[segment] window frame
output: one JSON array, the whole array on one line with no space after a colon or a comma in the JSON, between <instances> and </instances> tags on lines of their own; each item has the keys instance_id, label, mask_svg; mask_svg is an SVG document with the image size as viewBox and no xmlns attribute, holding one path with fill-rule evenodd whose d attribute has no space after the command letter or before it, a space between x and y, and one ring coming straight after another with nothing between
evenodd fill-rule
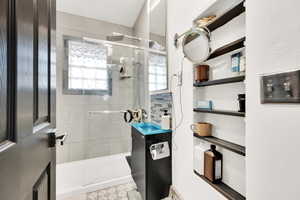
<instances>
[{"instance_id":1,"label":"window frame","mask_svg":"<svg viewBox=\"0 0 300 200\"><path fill-rule=\"evenodd\" d=\"M63 94L68 95L95 95L102 96L107 95L112 96L112 71L109 70L109 66L107 69L107 80L108 88L107 90L95 89L73 89L69 88L69 70L70 66L68 60L69 62L69 51L68 42L70 41L74 41L87 43L99 45L98 43L87 41L81 38L72 36L68 36L64 35L63 38L64 55L63 64ZM107 60L110 60L110 56L108 54L107 56Z\"/></svg>"},{"instance_id":2,"label":"window frame","mask_svg":"<svg viewBox=\"0 0 300 200\"><path fill-rule=\"evenodd\" d=\"M151 91L149 87L149 91L150 95L164 92L169 91L170 91L169 84L169 71L168 58L168 54L165 52L150 51L149 53L148 64L148 82L150 86L150 79L149 81L150 75L150 54L155 54L165 56L166 62L166 88L164 89L155 90Z\"/></svg>"}]
</instances>

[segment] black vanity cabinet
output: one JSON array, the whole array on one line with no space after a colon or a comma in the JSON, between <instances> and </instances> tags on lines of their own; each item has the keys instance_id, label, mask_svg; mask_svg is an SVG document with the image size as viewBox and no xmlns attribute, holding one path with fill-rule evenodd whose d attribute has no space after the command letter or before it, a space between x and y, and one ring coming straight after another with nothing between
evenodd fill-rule
<instances>
[{"instance_id":1,"label":"black vanity cabinet","mask_svg":"<svg viewBox=\"0 0 300 200\"><path fill-rule=\"evenodd\" d=\"M134 127L132 127L132 145L131 166L131 170L132 176L137 186L138 190L142 196L143 200L159 200L164 198L168 196L170 187L172 183L172 164L171 136L171 132L145 135L138 130ZM170 151L170 155L167 157L155 160L153 160L151 155L150 150L151 145L156 144L162 142L168 142L169 147Z\"/></svg>"}]
</instances>

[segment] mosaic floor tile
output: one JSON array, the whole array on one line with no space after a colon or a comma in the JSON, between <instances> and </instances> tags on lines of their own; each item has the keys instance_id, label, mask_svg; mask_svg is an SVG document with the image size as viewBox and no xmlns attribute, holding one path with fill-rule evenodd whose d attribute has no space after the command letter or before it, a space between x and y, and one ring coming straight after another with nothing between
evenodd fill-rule
<instances>
[{"instance_id":1,"label":"mosaic floor tile","mask_svg":"<svg viewBox=\"0 0 300 200\"><path fill-rule=\"evenodd\" d=\"M136 190L136 185L133 183L128 183L126 184L118 185L106 188L92 192L88 193L87 196L87 200L128 200L127 196L127 192L134 190Z\"/></svg>"},{"instance_id":2,"label":"mosaic floor tile","mask_svg":"<svg viewBox=\"0 0 300 200\"><path fill-rule=\"evenodd\" d=\"M75 197L64 199L65 200L140 200L141 198L139 194L138 196L136 191L137 187L136 187L135 183L131 182L133 183L128 183L120 185L118 185L110 187L95 191L87 193L88 194L82 194L78 199L79 196L75 198ZM128 198L128 191L131 195L131 198L129 199ZM171 199L167 198L163 200L169 200Z\"/></svg>"}]
</instances>

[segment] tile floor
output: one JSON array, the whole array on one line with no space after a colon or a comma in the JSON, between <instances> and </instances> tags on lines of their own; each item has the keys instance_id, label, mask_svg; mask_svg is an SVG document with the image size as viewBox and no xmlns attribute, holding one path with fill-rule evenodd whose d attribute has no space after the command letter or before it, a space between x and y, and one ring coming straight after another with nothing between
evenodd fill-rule
<instances>
[{"instance_id":1,"label":"tile floor","mask_svg":"<svg viewBox=\"0 0 300 200\"><path fill-rule=\"evenodd\" d=\"M136 185L132 182L129 183L120 185L118 185L106 188L85 194L77 195L78 196L69 197L66 199L62 199L65 200L129 200L127 196L127 193L131 191L136 190Z\"/></svg>"},{"instance_id":2,"label":"tile floor","mask_svg":"<svg viewBox=\"0 0 300 200\"><path fill-rule=\"evenodd\" d=\"M133 183L126 183L128 184L124 184L111 187L88 193L87 195L87 199L85 200L128 200L127 196L127 192L134 190L136 190L136 185Z\"/></svg>"},{"instance_id":3,"label":"tile floor","mask_svg":"<svg viewBox=\"0 0 300 200\"><path fill-rule=\"evenodd\" d=\"M127 193L130 192L132 194L136 193L136 187L135 183L131 182L130 183L119 185L114 186L95 191L87 193L88 194L83 194L67 198L62 200L141 200L141 197L138 195L131 195L131 199L128 199L128 197ZM172 200L169 198L167 198L163 200Z\"/></svg>"}]
</instances>

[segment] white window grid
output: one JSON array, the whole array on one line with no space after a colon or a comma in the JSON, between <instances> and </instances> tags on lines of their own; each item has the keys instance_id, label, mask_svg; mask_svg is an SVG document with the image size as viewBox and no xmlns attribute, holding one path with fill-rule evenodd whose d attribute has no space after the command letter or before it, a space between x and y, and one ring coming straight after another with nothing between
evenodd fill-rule
<instances>
[{"instance_id":1,"label":"white window grid","mask_svg":"<svg viewBox=\"0 0 300 200\"><path fill-rule=\"evenodd\" d=\"M87 90L108 91L109 89L108 79L109 79L108 73L107 54L107 49L104 45L81 41L73 40L68 40L68 90Z\"/></svg>"},{"instance_id":2,"label":"white window grid","mask_svg":"<svg viewBox=\"0 0 300 200\"><path fill-rule=\"evenodd\" d=\"M159 54L155 53L150 53L149 56L149 90L152 92L162 90L166 90L168 86L167 83L167 77L168 79L167 72L168 74L167 67L167 63L166 56L164 55Z\"/></svg>"}]
</instances>

